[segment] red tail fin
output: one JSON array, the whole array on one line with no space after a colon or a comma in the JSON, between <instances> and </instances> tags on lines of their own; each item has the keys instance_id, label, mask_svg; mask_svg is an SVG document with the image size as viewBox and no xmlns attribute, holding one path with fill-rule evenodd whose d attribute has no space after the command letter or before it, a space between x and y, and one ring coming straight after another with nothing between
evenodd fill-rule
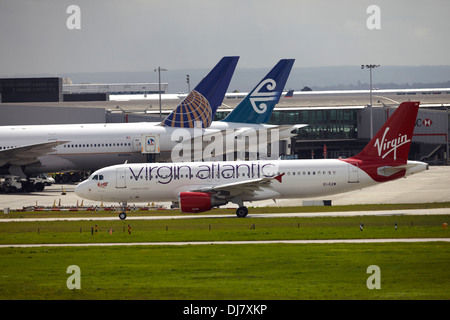
<instances>
[{"instance_id":1,"label":"red tail fin","mask_svg":"<svg viewBox=\"0 0 450 320\"><path fill-rule=\"evenodd\" d=\"M342 160L363 170L372 177L375 181L382 182L392 180L401 177L405 174L405 169L400 166L407 165L408 156L417 115L420 102L403 102L361 152L355 156L347 159ZM392 174L386 174L385 168L396 168Z\"/></svg>"},{"instance_id":2,"label":"red tail fin","mask_svg":"<svg viewBox=\"0 0 450 320\"><path fill-rule=\"evenodd\" d=\"M369 143L360 153L352 158L367 161L377 161L404 164L407 162L410 147L416 119L419 107L419 102L403 102L386 122Z\"/></svg>"}]
</instances>

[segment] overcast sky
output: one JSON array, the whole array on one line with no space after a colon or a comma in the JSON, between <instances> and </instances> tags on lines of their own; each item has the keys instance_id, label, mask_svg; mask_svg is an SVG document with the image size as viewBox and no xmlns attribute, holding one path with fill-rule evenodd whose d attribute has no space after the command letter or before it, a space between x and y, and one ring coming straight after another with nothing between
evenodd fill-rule
<instances>
[{"instance_id":1,"label":"overcast sky","mask_svg":"<svg viewBox=\"0 0 450 320\"><path fill-rule=\"evenodd\" d=\"M172 69L211 68L223 55L241 55L238 68L271 68L280 58L296 58L295 67L333 66L370 64L410 66L450 64L450 0L409 1L351 0L346 1L318 0L220 0L129 0L125 1L111 0L82 1L78 0L0 0L0 76L11 76L25 74L60 74L76 72L137 71L153 70L157 65ZM365 12L372 3L380 8L380 29L370 30L365 23L372 15ZM67 20L73 21L73 14L65 12L70 5L77 5L80 9L80 30L70 30L67 26Z\"/></svg>"}]
</instances>

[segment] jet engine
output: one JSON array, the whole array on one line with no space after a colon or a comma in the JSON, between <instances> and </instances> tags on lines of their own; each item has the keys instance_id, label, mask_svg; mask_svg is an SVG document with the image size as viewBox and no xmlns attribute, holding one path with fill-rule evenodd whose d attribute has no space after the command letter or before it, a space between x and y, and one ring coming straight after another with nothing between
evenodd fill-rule
<instances>
[{"instance_id":1,"label":"jet engine","mask_svg":"<svg viewBox=\"0 0 450 320\"><path fill-rule=\"evenodd\" d=\"M227 200L218 198L214 194L210 193L202 192L181 192L179 195L179 202L181 211L187 213L195 213L208 211L212 209L213 207L227 204Z\"/></svg>"}]
</instances>

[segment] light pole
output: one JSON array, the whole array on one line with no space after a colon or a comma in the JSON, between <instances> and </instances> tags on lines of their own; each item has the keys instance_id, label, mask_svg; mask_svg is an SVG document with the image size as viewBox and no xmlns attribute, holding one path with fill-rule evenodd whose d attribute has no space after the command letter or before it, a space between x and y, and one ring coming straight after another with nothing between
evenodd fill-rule
<instances>
[{"instance_id":1,"label":"light pole","mask_svg":"<svg viewBox=\"0 0 450 320\"><path fill-rule=\"evenodd\" d=\"M186 81L188 85L188 95L190 92L190 77L188 73L186 76Z\"/></svg>"},{"instance_id":2,"label":"light pole","mask_svg":"<svg viewBox=\"0 0 450 320\"><path fill-rule=\"evenodd\" d=\"M447 121L447 130L446 153L447 154L446 165L450 165L449 158L449 133L450 135L449 126L450 119L449 114L449 108L447 105L446 109L447 113L446 123Z\"/></svg>"},{"instance_id":3,"label":"light pole","mask_svg":"<svg viewBox=\"0 0 450 320\"><path fill-rule=\"evenodd\" d=\"M161 97L161 71L168 71L168 69L163 68L159 67L154 69L155 72L158 71L158 75L159 79L158 84L159 82L159 103L160 117L160 121L162 121L162 114Z\"/></svg>"},{"instance_id":4,"label":"light pole","mask_svg":"<svg viewBox=\"0 0 450 320\"><path fill-rule=\"evenodd\" d=\"M368 68L369 68L370 72L370 132L371 140L373 137L373 119L372 100L372 69L380 66L381 65L377 65L371 64L373 65L361 65L361 69Z\"/></svg>"}]
</instances>

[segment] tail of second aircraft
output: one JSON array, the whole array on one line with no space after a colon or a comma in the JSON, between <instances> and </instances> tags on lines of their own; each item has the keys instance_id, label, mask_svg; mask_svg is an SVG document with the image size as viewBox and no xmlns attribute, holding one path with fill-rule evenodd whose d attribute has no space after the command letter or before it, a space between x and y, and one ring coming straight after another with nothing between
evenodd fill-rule
<instances>
[{"instance_id":1,"label":"tail of second aircraft","mask_svg":"<svg viewBox=\"0 0 450 320\"><path fill-rule=\"evenodd\" d=\"M239 58L240 57L223 57L219 62L208 74L189 94L174 111L163 120L162 125L170 127L177 127L192 128L200 125L205 128L210 126L218 107L222 104L224 98Z\"/></svg>"},{"instance_id":2,"label":"tail of second aircraft","mask_svg":"<svg viewBox=\"0 0 450 320\"><path fill-rule=\"evenodd\" d=\"M257 123L264 123L268 122L275 106L278 103L286 82L295 60L293 59L282 59L277 64L261 81L241 102L223 121L228 122Z\"/></svg>"},{"instance_id":3,"label":"tail of second aircraft","mask_svg":"<svg viewBox=\"0 0 450 320\"><path fill-rule=\"evenodd\" d=\"M368 174L376 181L380 182L392 180L404 175L407 168L413 165L408 165L408 156L410 148L417 115L420 102L403 102L391 116L373 138L361 152L353 157L342 160L363 170Z\"/></svg>"},{"instance_id":4,"label":"tail of second aircraft","mask_svg":"<svg viewBox=\"0 0 450 320\"><path fill-rule=\"evenodd\" d=\"M292 98L294 93L294 90L290 90L286 93L285 98Z\"/></svg>"}]
</instances>

